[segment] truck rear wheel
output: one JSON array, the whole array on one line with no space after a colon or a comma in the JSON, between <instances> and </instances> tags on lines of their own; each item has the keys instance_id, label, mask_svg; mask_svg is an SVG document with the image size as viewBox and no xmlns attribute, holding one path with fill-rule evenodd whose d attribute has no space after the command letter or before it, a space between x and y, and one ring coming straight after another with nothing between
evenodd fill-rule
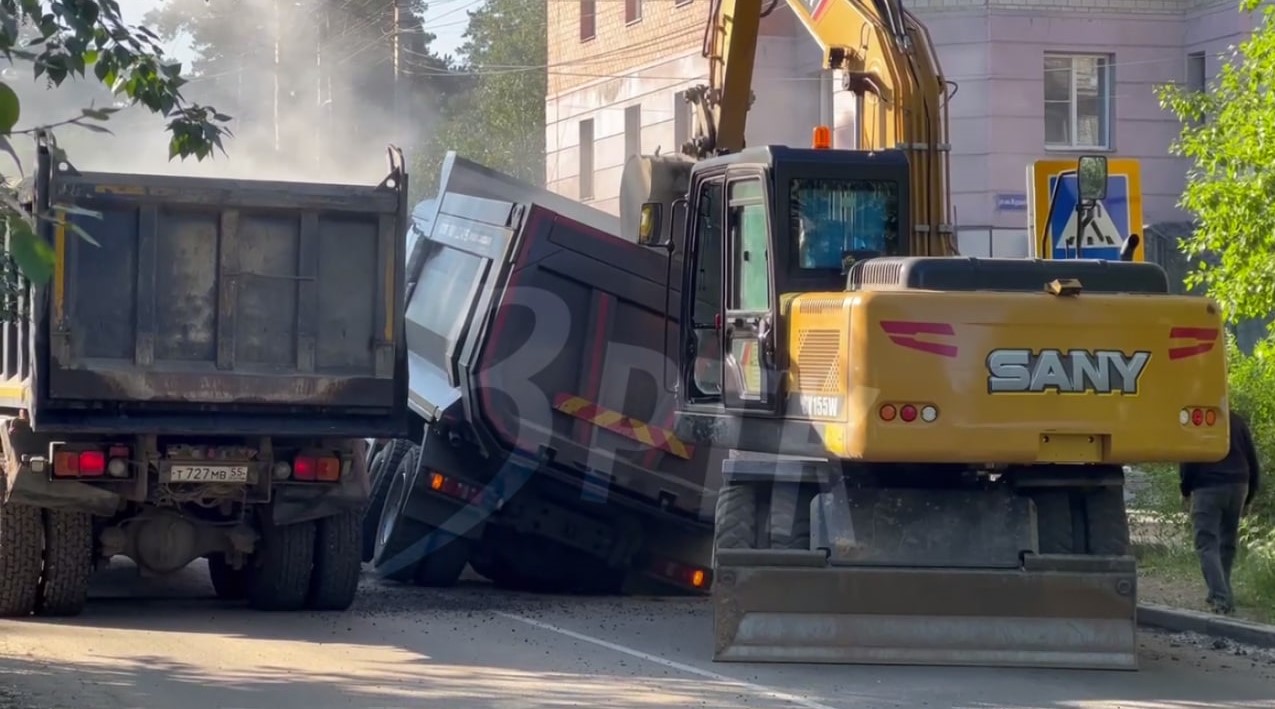
<instances>
[{"instance_id":1,"label":"truck rear wheel","mask_svg":"<svg viewBox=\"0 0 1275 709\"><path fill-rule=\"evenodd\" d=\"M420 556L409 559L402 553L429 532L428 527L407 517L403 512L411 494L419 459L419 452L415 446L411 446L394 471L386 475L389 481L384 504L376 530L375 549L373 564L377 574L384 578L401 583L413 583Z\"/></svg>"},{"instance_id":2,"label":"truck rear wheel","mask_svg":"<svg viewBox=\"0 0 1275 709\"><path fill-rule=\"evenodd\" d=\"M437 528L427 532L425 536L434 536L442 542L425 555L416 568L413 578L414 584L424 587L451 587L457 583L469 561L473 545L471 541Z\"/></svg>"},{"instance_id":3,"label":"truck rear wheel","mask_svg":"<svg viewBox=\"0 0 1275 709\"><path fill-rule=\"evenodd\" d=\"M81 612L86 602L93 561L93 540L92 517L86 513L55 509L43 510L44 536L43 565L36 608L37 615L54 616L75 616Z\"/></svg>"},{"instance_id":4,"label":"truck rear wheel","mask_svg":"<svg viewBox=\"0 0 1275 709\"><path fill-rule=\"evenodd\" d=\"M374 557L379 526L392 480L403 458L413 447L411 443L398 439L394 439L383 445L373 457L368 469L372 487L370 499L362 521L361 559L365 562L372 561Z\"/></svg>"},{"instance_id":5,"label":"truck rear wheel","mask_svg":"<svg viewBox=\"0 0 1275 709\"><path fill-rule=\"evenodd\" d=\"M265 525L262 531L262 546L255 556L248 587L248 598L251 605L259 610L294 611L304 608L308 597L313 566L316 528L313 520L284 526Z\"/></svg>"},{"instance_id":6,"label":"truck rear wheel","mask_svg":"<svg viewBox=\"0 0 1275 709\"><path fill-rule=\"evenodd\" d=\"M242 600L247 597L249 580L249 567L245 566L235 570L225 559L223 553L211 554L207 559L210 581L218 598L225 600Z\"/></svg>"},{"instance_id":7,"label":"truck rear wheel","mask_svg":"<svg viewBox=\"0 0 1275 709\"><path fill-rule=\"evenodd\" d=\"M317 520L313 569L308 603L309 607L318 610L346 610L351 606L356 595L361 568L360 550L361 546L361 521L355 513L346 513Z\"/></svg>"},{"instance_id":8,"label":"truck rear wheel","mask_svg":"<svg viewBox=\"0 0 1275 709\"><path fill-rule=\"evenodd\" d=\"M16 504L2 504L0 508L0 617L26 617L35 611L42 563L43 529L41 510L35 507Z\"/></svg>"}]
</instances>

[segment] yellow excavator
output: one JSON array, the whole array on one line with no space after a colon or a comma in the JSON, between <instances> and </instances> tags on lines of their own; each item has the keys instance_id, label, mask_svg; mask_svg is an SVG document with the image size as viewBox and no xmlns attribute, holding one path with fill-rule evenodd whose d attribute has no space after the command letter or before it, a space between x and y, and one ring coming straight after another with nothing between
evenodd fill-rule
<instances>
[{"instance_id":1,"label":"yellow excavator","mask_svg":"<svg viewBox=\"0 0 1275 709\"><path fill-rule=\"evenodd\" d=\"M693 92L699 130L680 155L640 156L625 165L620 218L632 240L679 253L680 281L667 284L681 299L676 361L679 438L729 449L716 499L712 593L716 661L929 664L1136 669L1136 577L1123 496L1123 464L1219 460L1228 449L1226 368L1219 310L1210 299L1170 295L1166 273L1155 264L1126 261L962 258L954 247L947 184L946 87L924 27L895 0L788 0L788 4L861 101L859 147L834 151L827 128L816 128L812 148L743 145L760 22L778 0L718 0L709 30L710 85ZM1086 156L1076 170L1082 210L1103 198L1105 160Z\"/></svg>"}]
</instances>

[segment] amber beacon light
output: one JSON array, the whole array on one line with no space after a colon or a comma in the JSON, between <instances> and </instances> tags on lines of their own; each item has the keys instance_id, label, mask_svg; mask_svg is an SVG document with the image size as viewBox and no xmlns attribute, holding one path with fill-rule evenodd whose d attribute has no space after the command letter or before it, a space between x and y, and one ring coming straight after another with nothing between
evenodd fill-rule
<instances>
[{"instance_id":1,"label":"amber beacon light","mask_svg":"<svg viewBox=\"0 0 1275 709\"><path fill-rule=\"evenodd\" d=\"M812 140L812 148L819 150L826 150L831 148L832 144L832 136L830 127L825 125L814 126Z\"/></svg>"}]
</instances>

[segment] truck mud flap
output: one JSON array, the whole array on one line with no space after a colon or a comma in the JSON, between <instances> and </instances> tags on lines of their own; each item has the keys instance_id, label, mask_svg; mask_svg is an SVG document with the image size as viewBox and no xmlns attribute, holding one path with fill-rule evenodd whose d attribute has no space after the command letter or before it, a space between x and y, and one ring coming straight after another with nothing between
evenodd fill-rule
<instances>
[{"instance_id":1,"label":"truck mud flap","mask_svg":"<svg viewBox=\"0 0 1275 709\"><path fill-rule=\"evenodd\" d=\"M1136 575L1134 558L1027 554L1018 569L940 568L831 564L825 551L719 549L713 593L716 661L943 665L1136 670Z\"/></svg>"}]
</instances>

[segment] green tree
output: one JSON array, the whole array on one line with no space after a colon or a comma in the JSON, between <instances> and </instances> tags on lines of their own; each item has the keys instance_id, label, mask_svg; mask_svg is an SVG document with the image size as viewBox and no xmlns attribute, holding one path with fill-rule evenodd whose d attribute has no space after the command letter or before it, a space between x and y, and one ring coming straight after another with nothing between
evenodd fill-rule
<instances>
[{"instance_id":1,"label":"green tree","mask_svg":"<svg viewBox=\"0 0 1275 709\"><path fill-rule=\"evenodd\" d=\"M14 68L29 68L36 79L44 79L49 90L90 76L126 104L138 104L166 118L170 136L169 157L202 159L221 149L227 117L210 107L186 101L181 90L185 83L180 64L167 61L151 30L123 23L116 0L0 0L0 50ZM3 316L10 318L23 314L16 310L18 273L39 286L50 278L56 260L51 247L37 235L37 220L57 219L57 212L83 211L67 205L53 205L53 215L26 209L12 174L0 173L0 216L7 231L3 265L5 290ZM26 174L12 138L19 135L33 135L59 125L73 125L99 132L110 132L102 125L120 106L84 106L75 114L49 125L19 128L23 104L16 90L6 82L0 80L0 149L11 157L19 176Z\"/></svg>"},{"instance_id":2,"label":"green tree","mask_svg":"<svg viewBox=\"0 0 1275 709\"><path fill-rule=\"evenodd\" d=\"M1260 0L1241 0L1240 12L1261 14L1250 37L1237 46L1204 92L1193 92L1175 84L1157 88L1161 105L1174 113L1182 123L1181 133L1170 150L1193 161L1179 206L1195 216L1195 231L1180 242L1184 253L1193 263L1185 284L1192 288L1199 286L1220 303L1229 322L1252 317L1264 318L1275 309L1275 209L1271 209L1275 186L1275 72L1275 6L1260 7Z\"/></svg>"},{"instance_id":3,"label":"green tree","mask_svg":"<svg viewBox=\"0 0 1275 709\"><path fill-rule=\"evenodd\" d=\"M456 70L459 75L469 77L469 90L456 94L444 109L444 116L433 143L418 159L413 180L428 192L435 188L442 155L447 150L455 150L462 156L537 185L544 184L545 162L544 110L547 88L547 3L522 0L489 0L478 10L470 11L464 43L459 50L461 64Z\"/></svg>"}]
</instances>

